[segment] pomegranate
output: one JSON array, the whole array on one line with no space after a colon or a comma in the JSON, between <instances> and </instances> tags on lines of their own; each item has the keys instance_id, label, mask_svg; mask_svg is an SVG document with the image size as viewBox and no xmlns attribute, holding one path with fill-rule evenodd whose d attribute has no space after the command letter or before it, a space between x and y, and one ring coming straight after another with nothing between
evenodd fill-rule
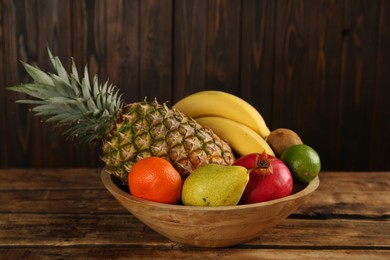
<instances>
[{"instance_id":1,"label":"pomegranate","mask_svg":"<svg viewBox=\"0 0 390 260\"><path fill-rule=\"evenodd\" d=\"M239 204L247 204L267 201L284 197L289 195L292 193L293 185L293 178L287 166L280 160L271 155L267 155L264 151L264 153L252 153L238 158L234 163L234 165L239 165L247 168L250 172L249 181L240 200Z\"/></svg>"}]
</instances>

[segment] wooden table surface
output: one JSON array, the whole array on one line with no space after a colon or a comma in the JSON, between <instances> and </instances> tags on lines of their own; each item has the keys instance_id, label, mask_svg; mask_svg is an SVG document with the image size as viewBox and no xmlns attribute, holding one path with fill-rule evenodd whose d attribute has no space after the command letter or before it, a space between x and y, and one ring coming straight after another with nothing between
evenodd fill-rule
<instances>
[{"instance_id":1,"label":"wooden table surface","mask_svg":"<svg viewBox=\"0 0 390 260\"><path fill-rule=\"evenodd\" d=\"M390 259L390 172L322 172L320 176L321 182L320 186L307 203L274 228L250 242L232 247L214 249L193 247L172 242L145 226L123 208L102 185L99 175L100 169L0 169L0 259L148 259L296 259L300 258L325 259Z\"/></svg>"}]
</instances>

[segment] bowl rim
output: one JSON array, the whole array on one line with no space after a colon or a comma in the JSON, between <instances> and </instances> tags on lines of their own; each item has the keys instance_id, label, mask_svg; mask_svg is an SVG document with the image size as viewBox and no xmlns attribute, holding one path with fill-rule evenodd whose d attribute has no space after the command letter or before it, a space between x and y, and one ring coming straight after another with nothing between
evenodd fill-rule
<instances>
[{"instance_id":1,"label":"bowl rim","mask_svg":"<svg viewBox=\"0 0 390 260\"><path fill-rule=\"evenodd\" d=\"M167 204L148 200L136 197L126 192L121 189L113 182L112 177L103 167L100 174L100 178L104 185L113 195L121 197L127 200L131 200L136 203L140 203L145 204L163 209L170 210L183 210L187 211L191 210L202 211L227 211L232 210L254 208L282 203L306 196L312 193L318 188L320 181L318 176L314 179L301 190L293 194L286 197L281 198L263 202L248 204L244 204L229 206L217 206L213 207L203 206L190 206L174 204Z\"/></svg>"}]
</instances>

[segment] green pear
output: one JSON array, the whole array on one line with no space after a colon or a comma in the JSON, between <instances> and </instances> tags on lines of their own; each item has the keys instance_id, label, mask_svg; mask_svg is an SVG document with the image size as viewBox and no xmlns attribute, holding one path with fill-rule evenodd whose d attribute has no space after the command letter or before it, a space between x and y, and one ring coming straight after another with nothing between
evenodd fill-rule
<instances>
[{"instance_id":1,"label":"green pear","mask_svg":"<svg viewBox=\"0 0 390 260\"><path fill-rule=\"evenodd\" d=\"M197 206L228 206L237 205L244 191L249 180L249 174L247 168L240 166L231 166L212 164L206 164L199 167L192 172L186 179L183 184L182 193L182 201L184 205Z\"/></svg>"}]
</instances>

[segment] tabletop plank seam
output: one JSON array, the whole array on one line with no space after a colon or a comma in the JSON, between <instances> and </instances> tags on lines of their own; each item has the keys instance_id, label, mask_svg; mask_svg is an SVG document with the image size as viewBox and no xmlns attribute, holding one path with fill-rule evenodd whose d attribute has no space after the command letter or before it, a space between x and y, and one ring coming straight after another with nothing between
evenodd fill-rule
<instances>
[{"instance_id":1,"label":"tabletop plank seam","mask_svg":"<svg viewBox=\"0 0 390 260\"><path fill-rule=\"evenodd\" d=\"M292 219L303 219L314 220L318 220L325 219L323 220L330 219L341 219L362 220L381 220L385 221L390 220L390 214L378 215L368 215L350 214L346 214L326 213L319 213L304 215L306 214L296 214L294 213L289 216L288 217Z\"/></svg>"},{"instance_id":2,"label":"tabletop plank seam","mask_svg":"<svg viewBox=\"0 0 390 260\"><path fill-rule=\"evenodd\" d=\"M111 244L107 243L103 244L92 244L94 243L86 244L81 243L75 244L70 243L69 245L63 244L59 245L57 244L31 245L27 244L7 245L0 245L0 249L5 249L20 248L22 245L24 249L31 248L29 249L59 248L112 248L113 246L117 249L123 248L130 249L154 249L163 250L180 249L191 248L191 251L204 250L210 250L209 248L193 247L186 245L174 242L167 240L167 242L156 242L148 244L146 243L131 243L127 244L123 243L119 244ZM222 248L222 249L235 250L243 250L266 249L295 250L360 250L366 250L373 251L377 250L384 251L390 251L390 246L363 246L359 245L355 246L342 245L338 246L330 245L312 246L308 245L300 246L295 246L267 245L261 245L242 244L234 246Z\"/></svg>"}]
</instances>

